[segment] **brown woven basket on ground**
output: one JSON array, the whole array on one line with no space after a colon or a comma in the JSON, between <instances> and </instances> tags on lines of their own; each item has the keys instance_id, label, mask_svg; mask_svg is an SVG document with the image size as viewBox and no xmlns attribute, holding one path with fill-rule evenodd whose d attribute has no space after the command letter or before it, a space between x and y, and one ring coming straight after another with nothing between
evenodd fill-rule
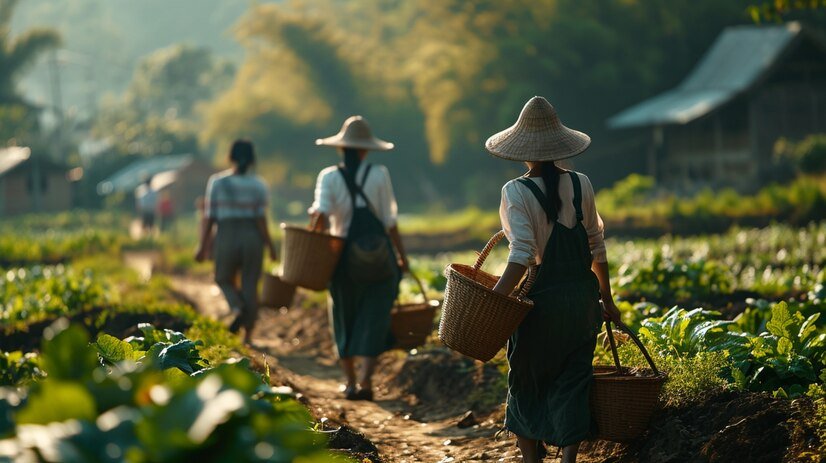
<instances>
[{"instance_id":1,"label":"brown woven basket on ground","mask_svg":"<svg viewBox=\"0 0 826 463\"><path fill-rule=\"evenodd\" d=\"M263 278L260 305L266 307L275 308L290 307L296 290L296 286L286 283L278 276L271 273L264 273Z\"/></svg>"},{"instance_id":2,"label":"brown woven basket on ground","mask_svg":"<svg viewBox=\"0 0 826 463\"><path fill-rule=\"evenodd\" d=\"M620 442L626 442L638 438L646 431L652 415L659 404L659 395L668 375L658 370L651 357L636 335L625 324L617 323L618 327L628 334L644 355L650 366L650 370L635 371L621 366L617 352L610 321L606 321L606 329L614 360L616 366L604 366L598 365L594 367L594 382L591 393L591 411L596 422L599 439Z\"/></svg>"},{"instance_id":3,"label":"brown woven basket on ground","mask_svg":"<svg viewBox=\"0 0 826 463\"><path fill-rule=\"evenodd\" d=\"M409 350L423 345L433 330L436 311L441 304L439 300L429 300L423 286L420 281L414 274L410 273L423 297L423 303L408 303L404 304L398 303L391 312L391 328L396 341L396 347L400 349Z\"/></svg>"},{"instance_id":4,"label":"brown woven basket on ground","mask_svg":"<svg viewBox=\"0 0 826 463\"><path fill-rule=\"evenodd\" d=\"M344 244L344 239L313 230L317 227L313 223L310 229L297 226L293 226L281 223L281 227L284 232L282 247L283 273L281 279L287 283L313 290L322 290L326 289L338 263Z\"/></svg>"},{"instance_id":5,"label":"brown woven basket on ground","mask_svg":"<svg viewBox=\"0 0 826 463\"><path fill-rule=\"evenodd\" d=\"M508 296L491 291L500 278L480 270L492 248L504 237L504 231L499 231L488 242L478 257L475 265L449 264L445 271L447 283L439 329L439 337L445 345L467 356L483 361L489 361L500 350L533 306L533 302L525 298L535 278L535 269L531 267L527 278L517 296Z\"/></svg>"}]
</instances>

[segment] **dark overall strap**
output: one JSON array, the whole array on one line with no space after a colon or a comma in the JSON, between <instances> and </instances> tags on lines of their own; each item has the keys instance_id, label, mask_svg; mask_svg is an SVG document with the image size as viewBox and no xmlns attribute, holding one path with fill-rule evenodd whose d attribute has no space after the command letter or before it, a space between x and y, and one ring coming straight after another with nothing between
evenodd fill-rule
<instances>
[{"instance_id":1,"label":"dark overall strap","mask_svg":"<svg viewBox=\"0 0 826 463\"><path fill-rule=\"evenodd\" d=\"M575 208L577 221L580 222L583 220L582 201L581 184L577 173L573 171L569 171L573 186L574 197L573 198L573 204Z\"/></svg>"},{"instance_id":2,"label":"dark overall strap","mask_svg":"<svg viewBox=\"0 0 826 463\"><path fill-rule=\"evenodd\" d=\"M361 185L357 183L355 178L352 186L348 181L343 167L339 166L338 169L345 181L345 185L346 185L352 201L354 211L356 207L356 195L360 195L365 201L369 209L372 207L362 188L366 182L367 178L373 164L367 164L362 178Z\"/></svg>"},{"instance_id":3,"label":"dark overall strap","mask_svg":"<svg viewBox=\"0 0 826 463\"><path fill-rule=\"evenodd\" d=\"M550 203L546 195L541 190L538 185L528 178L523 177L516 180L528 187L539 202L546 214L547 219L548 223L557 218L553 217L553 214Z\"/></svg>"}]
</instances>

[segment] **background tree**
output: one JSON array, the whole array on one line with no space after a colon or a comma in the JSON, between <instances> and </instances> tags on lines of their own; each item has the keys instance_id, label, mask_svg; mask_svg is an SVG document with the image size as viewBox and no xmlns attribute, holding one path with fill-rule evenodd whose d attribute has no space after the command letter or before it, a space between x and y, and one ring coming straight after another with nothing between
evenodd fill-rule
<instances>
[{"instance_id":1,"label":"background tree","mask_svg":"<svg viewBox=\"0 0 826 463\"><path fill-rule=\"evenodd\" d=\"M11 139L15 139L20 143L24 143L36 129L36 115L34 109L17 91L17 83L25 70L45 51L59 45L60 39L55 31L47 29L31 29L14 36L11 31L11 19L19 0L0 0L0 70L0 140L0 146L4 145Z\"/></svg>"},{"instance_id":2,"label":"background tree","mask_svg":"<svg viewBox=\"0 0 826 463\"><path fill-rule=\"evenodd\" d=\"M152 53L140 62L127 89L120 98L109 98L104 101L92 132L98 137L111 139L117 153L129 155L146 155L180 153L190 153L199 154L198 135L200 124L199 104L212 98L229 84L234 73L234 66L225 60L217 58L207 49L186 45L175 45Z\"/></svg>"}]
</instances>

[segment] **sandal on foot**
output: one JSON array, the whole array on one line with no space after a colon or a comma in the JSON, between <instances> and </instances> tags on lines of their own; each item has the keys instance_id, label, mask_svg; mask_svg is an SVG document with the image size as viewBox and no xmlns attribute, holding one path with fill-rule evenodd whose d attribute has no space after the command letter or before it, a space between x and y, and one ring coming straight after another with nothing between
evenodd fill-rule
<instances>
[{"instance_id":1,"label":"sandal on foot","mask_svg":"<svg viewBox=\"0 0 826 463\"><path fill-rule=\"evenodd\" d=\"M355 399L353 400L369 401L373 401L373 394L372 390L368 389L359 389L355 394Z\"/></svg>"},{"instance_id":2,"label":"sandal on foot","mask_svg":"<svg viewBox=\"0 0 826 463\"><path fill-rule=\"evenodd\" d=\"M352 386L350 387L345 388L344 393L346 401L347 400L359 400L357 397L357 391L356 387Z\"/></svg>"},{"instance_id":3,"label":"sandal on foot","mask_svg":"<svg viewBox=\"0 0 826 463\"><path fill-rule=\"evenodd\" d=\"M236 317L229 327L229 331L232 333L238 333L240 329L242 326L242 320L240 316Z\"/></svg>"}]
</instances>

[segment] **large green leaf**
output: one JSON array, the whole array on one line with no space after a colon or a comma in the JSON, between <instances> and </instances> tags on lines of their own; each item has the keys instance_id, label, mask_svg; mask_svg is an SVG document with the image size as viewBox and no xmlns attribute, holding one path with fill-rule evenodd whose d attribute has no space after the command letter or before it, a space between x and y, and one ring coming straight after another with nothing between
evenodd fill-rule
<instances>
[{"instance_id":1,"label":"large green leaf","mask_svg":"<svg viewBox=\"0 0 826 463\"><path fill-rule=\"evenodd\" d=\"M794 320L789 311L787 303L784 301L777 304L772 307L772 317L766 326L769 332L774 335L780 337L790 338L792 335L790 328L794 324Z\"/></svg>"},{"instance_id":2,"label":"large green leaf","mask_svg":"<svg viewBox=\"0 0 826 463\"><path fill-rule=\"evenodd\" d=\"M137 353L130 343L123 341L105 333L101 333L93 345L97 350L102 360L109 364L116 364L125 361L137 361L143 353L139 351Z\"/></svg>"},{"instance_id":3,"label":"large green leaf","mask_svg":"<svg viewBox=\"0 0 826 463\"><path fill-rule=\"evenodd\" d=\"M81 327L77 325L68 326L68 321L60 320L50 326L44 333L44 341L42 349L41 364L50 378L61 380L78 380L90 377L95 368L99 365L97 355L94 350L89 347L89 338L87 332Z\"/></svg>"},{"instance_id":4,"label":"large green leaf","mask_svg":"<svg viewBox=\"0 0 826 463\"><path fill-rule=\"evenodd\" d=\"M50 378L44 381L35 393L30 396L27 405L16 414L17 422L21 424L47 424L53 422L60 422L73 419L94 421L97 415L95 401L93 397L82 383L55 380Z\"/></svg>"}]
</instances>

